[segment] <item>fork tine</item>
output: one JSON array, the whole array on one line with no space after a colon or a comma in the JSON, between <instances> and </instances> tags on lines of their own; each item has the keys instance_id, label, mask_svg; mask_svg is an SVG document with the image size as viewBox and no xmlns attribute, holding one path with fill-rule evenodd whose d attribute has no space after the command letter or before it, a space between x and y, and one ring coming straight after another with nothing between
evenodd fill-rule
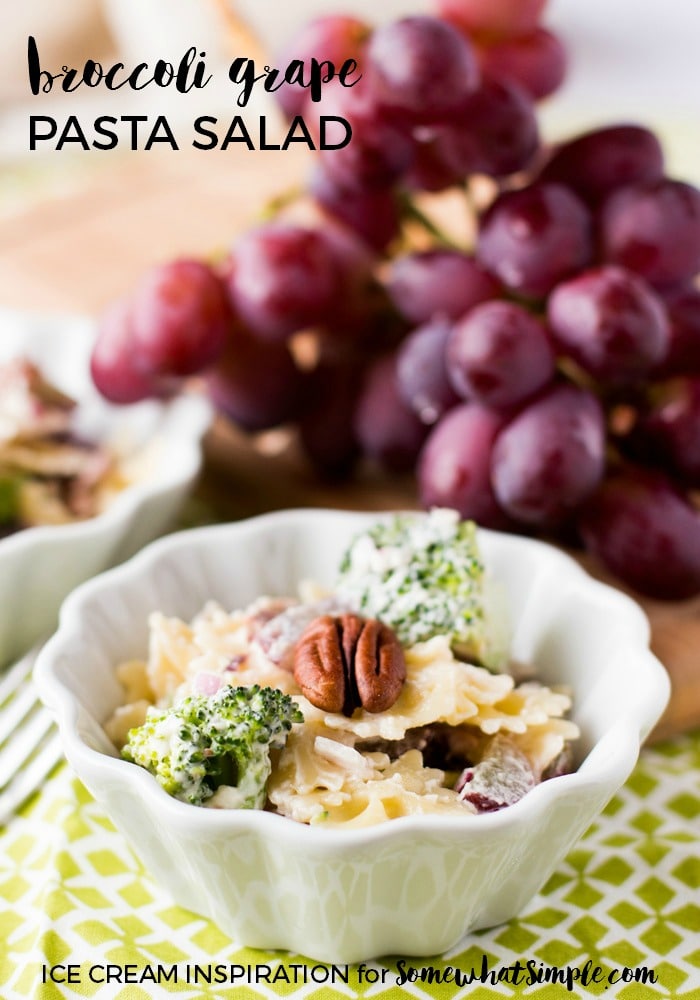
<instances>
[{"instance_id":1,"label":"fork tine","mask_svg":"<svg viewBox=\"0 0 700 1000\"><path fill-rule=\"evenodd\" d=\"M17 772L36 749L44 738L53 724L52 718L47 711L37 706L37 710L28 722L17 728L11 738L0 751L0 789L11 781Z\"/></svg>"},{"instance_id":2,"label":"fork tine","mask_svg":"<svg viewBox=\"0 0 700 1000\"><path fill-rule=\"evenodd\" d=\"M62 758L62 750L58 731L54 728L39 753L34 757L28 765L18 772L15 778L0 794L0 825L2 825L33 792L38 789L44 779Z\"/></svg>"},{"instance_id":3,"label":"fork tine","mask_svg":"<svg viewBox=\"0 0 700 1000\"><path fill-rule=\"evenodd\" d=\"M38 696L36 690L31 682L27 681L22 689L17 689L16 697L8 701L0 710L0 747L16 731L38 702ZM0 771L0 781L2 772Z\"/></svg>"},{"instance_id":4,"label":"fork tine","mask_svg":"<svg viewBox=\"0 0 700 1000\"><path fill-rule=\"evenodd\" d=\"M62 757L60 739L49 712L41 704L32 677L32 673L39 646L28 653L0 677L0 825L4 824L29 795L39 787L44 779Z\"/></svg>"},{"instance_id":5,"label":"fork tine","mask_svg":"<svg viewBox=\"0 0 700 1000\"><path fill-rule=\"evenodd\" d=\"M33 650L15 664L4 674L0 680L0 705L7 701L31 674L38 654L38 650Z\"/></svg>"}]
</instances>

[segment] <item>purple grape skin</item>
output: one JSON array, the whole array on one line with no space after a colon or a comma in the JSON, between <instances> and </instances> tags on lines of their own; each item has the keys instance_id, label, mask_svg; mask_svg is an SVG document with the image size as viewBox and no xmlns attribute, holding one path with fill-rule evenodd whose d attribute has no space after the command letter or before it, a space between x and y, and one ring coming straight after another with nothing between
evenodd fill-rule
<instances>
[{"instance_id":1,"label":"purple grape skin","mask_svg":"<svg viewBox=\"0 0 700 1000\"><path fill-rule=\"evenodd\" d=\"M656 182L662 178L664 169L664 154L659 140L649 129L636 125L621 124L593 130L577 136L558 147L540 174L541 180L566 184L592 207L599 205L608 195L619 188L635 184Z\"/></svg>"},{"instance_id":2,"label":"purple grape skin","mask_svg":"<svg viewBox=\"0 0 700 1000\"><path fill-rule=\"evenodd\" d=\"M309 186L310 193L327 213L350 228L374 250L381 252L398 235L400 228L400 212L395 192L391 186L366 188L358 188L354 184L346 185L319 166L311 175Z\"/></svg>"},{"instance_id":3,"label":"purple grape skin","mask_svg":"<svg viewBox=\"0 0 700 1000\"><path fill-rule=\"evenodd\" d=\"M426 323L438 315L451 319L457 319L478 303L497 297L501 290L499 283L472 257L458 251L443 249L435 249L405 255L395 259L387 283L388 293L395 306L408 321L417 325Z\"/></svg>"},{"instance_id":4,"label":"purple grape skin","mask_svg":"<svg viewBox=\"0 0 700 1000\"><path fill-rule=\"evenodd\" d=\"M426 135L414 134L414 155L412 163L402 178L404 186L409 190L433 192L440 192L450 187L463 184L465 177L461 170L456 170L446 163L442 155L440 144L435 135L435 130L428 129Z\"/></svg>"},{"instance_id":5,"label":"purple grape skin","mask_svg":"<svg viewBox=\"0 0 700 1000\"><path fill-rule=\"evenodd\" d=\"M341 185L359 192L396 183L412 163L415 155L415 143L409 128L388 118L377 102L368 77L364 76L351 89L332 84L326 88L322 101L317 105L318 115L341 117L348 121L352 129L352 140L340 148L321 151L320 158L323 169ZM310 120L310 128L314 130L314 123Z\"/></svg>"},{"instance_id":6,"label":"purple grape skin","mask_svg":"<svg viewBox=\"0 0 700 1000\"><path fill-rule=\"evenodd\" d=\"M412 469L429 430L406 405L399 395L396 373L396 356L387 355L376 360L366 374L355 411L353 422L354 432L364 455L373 460L386 469L397 473L408 472Z\"/></svg>"},{"instance_id":7,"label":"purple grape skin","mask_svg":"<svg viewBox=\"0 0 700 1000\"><path fill-rule=\"evenodd\" d=\"M445 350L452 328L448 320L438 317L413 331L402 343L397 353L397 383L400 396L423 423L432 424L457 403L458 398L449 381L445 361Z\"/></svg>"},{"instance_id":8,"label":"purple grape skin","mask_svg":"<svg viewBox=\"0 0 700 1000\"><path fill-rule=\"evenodd\" d=\"M547 317L557 348L577 362L580 367L604 384L615 385L640 381L667 355L670 342L668 317L662 300L645 282L632 272L616 266L604 266L585 272L555 288L548 301Z\"/></svg>"},{"instance_id":9,"label":"purple grape skin","mask_svg":"<svg viewBox=\"0 0 700 1000\"><path fill-rule=\"evenodd\" d=\"M473 399L495 408L507 408L518 405L542 389L553 379L555 371L555 356L546 331L541 322L523 307L504 301L490 301L477 306L455 325L446 346L447 371L450 381L457 393L464 399Z\"/></svg>"},{"instance_id":10,"label":"purple grape skin","mask_svg":"<svg viewBox=\"0 0 700 1000\"><path fill-rule=\"evenodd\" d=\"M406 332L406 327L396 315L389 302L384 288L376 277L377 254L357 232L333 219L326 219L323 226L324 237L336 263L340 279L340 290L337 303L332 315L317 332L319 339L319 355L329 360L334 344L339 356L354 356L364 360L394 346Z\"/></svg>"},{"instance_id":11,"label":"purple grape skin","mask_svg":"<svg viewBox=\"0 0 700 1000\"><path fill-rule=\"evenodd\" d=\"M308 390L311 401L299 421L299 433L302 447L320 475L329 479L340 479L350 474L360 450L353 426L353 416L357 401L362 374L357 366L322 363L314 370Z\"/></svg>"},{"instance_id":12,"label":"purple grape skin","mask_svg":"<svg viewBox=\"0 0 700 1000\"><path fill-rule=\"evenodd\" d=\"M531 163L539 147L539 132L533 102L517 83L499 79L485 79L479 89L463 103L447 124L433 130L436 155L456 177L464 178L473 173L483 173L498 179L525 169Z\"/></svg>"},{"instance_id":13,"label":"purple grape skin","mask_svg":"<svg viewBox=\"0 0 700 1000\"><path fill-rule=\"evenodd\" d=\"M455 508L463 518L472 519L483 526L500 529L510 527L510 521L499 507L492 488L490 475L492 450L496 437L506 422L503 416L477 403L463 403L450 411L434 427L421 452L417 472L419 492L422 505L428 509L434 506Z\"/></svg>"},{"instance_id":14,"label":"purple grape skin","mask_svg":"<svg viewBox=\"0 0 700 1000\"><path fill-rule=\"evenodd\" d=\"M548 0L436 0L435 6L440 16L454 24L462 31L471 36L483 38L503 38L516 37L534 30L541 19Z\"/></svg>"},{"instance_id":15,"label":"purple grape skin","mask_svg":"<svg viewBox=\"0 0 700 1000\"><path fill-rule=\"evenodd\" d=\"M585 506L579 518L579 529L587 547L605 566L625 583L645 595L662 600L684 600L700 593L700 515L662 474L635 467L609 478Z\"/></svg>"},{"instance_id":16,"label":"purple grape skin","mask_svg":"<svg viewBox=\"0 0 700 1000\"><path fill-rule=\"evenodd\" d=\"M660 391L660 397L652 409L641 421L640 432L650 439L655 453L672 472L688 487L700 488L700 377L673 380Z\"/></svg>"},{"instance_id":17,"label":"purple grape skin","mask_svg":"<svg viewBox=\"0 0 700 1000\"><path fill-rule=\"evenodd\" d=\"M680 375L700 375L700 289L692 285L680 287L663 295L670 325L668 350L665 357L660 364L656 366L653 373L654 377L662 378Z\"/></svg>"},{"instance_id":18,"label":"purple grape skin","mask_svg":"<svg viewBox=\"0 0 700 1000\"><path fill-rule=\"evenodd\" d=\"M272 428L299 417L307 387L307 377L297 366L286 344L275 342L264 342L237 328L230 336L223 355L217 364L207 375L206 384L212 402L226 417L248 432L256 432Z\"/></svg>"},{"instance_id":19,"label":"purple grape skin","mask_svg":"<svg viewBox=\"0 0 700 1000\"><path fill-rule=\"evenodd\" d=\"M236 311L253 333L266 340L279 341L302 329L320 324L335 313L341 281L334 256L322 231L278 220L250 230L238 241L231 273L228 280L229 293Z\"/></svg>"},{"instance_id":20,"label":"purple grape skin","mask_svg":"<svg viewBox=\"0 0 700 1000\"><path fill-rule=\"evenodd\" d=\"M458 104L478 87L480 75L476 56L467 38L441 18L428 16L413 16L384 24L375 30L368 46L367 74L380 104L394 114L414 124L433 124L451 113Z\"/></svg>"},{"instance_id":21,"label":"purple grape skin","mask_svg":"<svg viewBox=\"0 0 700 1000\"><path fill-rule=\"evenodd\" d=\"M687 183L670 179L663 179L655 183L625 187L612 194L603 206L600 216L600 240L603 259L633 270L653 285L661 288L690 280L700 271L700 190Z\"/></svg>"},{"instance_id":22,"label":"purple grape skin","mask_svg":"<svg viewBox=\"0 0 700 1000\"><path fill-rule=\"evenodd\" d=\"M565 521L597 487L602 479L605 466L605 423L603 411L597 399L588 391L571 384L561 384L547 390L524 408L499 434L493 449L491 468L491 480L498 503L509 516L523 524L541 527L556 527Z\"/></svg>"},{"instance_id":23,"label":"purple grape skin","mask_svg":"<svg viewBox=\"0 0 700 1000\"><path fill-rule=\"evenodd\" d=\"M527 298L539 299L547 295L555 285L586 266L593 257L592 219L584 204L566 186L555 184L535 184L528 188L502 194L492 205L482 219L477 246L477 260L511 291Z\"/></svg>"},{"instance_id":24,"label":"purple grape skin","mask_svg":"<svg viewBox=\"0 0 700 1000\"><path fill-rule=\"evenodd\" d=\"M134 342L131 298L125 298L117 301L107 308L100 320L90 360L90 373L95 386L104 398L113 403L125 405L168 395L179 387L180 382L176 379L164 379L142 368L140 356Z\"/></svg>"},{"instance_id":25,"label":"purple grape skin","mask_svg":"<svg viewBox=\"0 0 700 1000\"><path fill-rule=\"evenodd\" d=\"M555 92L562 84L566 76L568 62L566 49L559 37L541 26L536 26L531 31L508 38L499 39L482 47L479 53L482 72L500 80L516 82L534 101L539 101Z\"/></svg>"},{"instance_id":26,"label":"purple grape skin","mask_svg":"<svg viewBox=\"0 0 700 1000\"><path fill-rule=\"evenodd\" d=\"M274 65L287 68L294 59L304 62L307 77L311 59L332 62L337 73L348 59L353 59L359 64L362 60L366 43L372 29L364 22L351 16L331 15L314 18L304 23L288 43ZM285 84L275 92L275 97L288 118L303 115L310 100L309 91L298 84Z\"/></svg>"},{"instance_id":27,"label":"purple grape skin","mask_svg":"<svg viewBox=\"0 0 700 1000\"><path fill-rule=\"evenodd\" d=\"M474 767L467 767L460 776L455 787L463 801L469 802L480 812L488 812L500 809L513 804L518 801L537 784L537 777L527 756L506 735L498 734L490 741L482 758Z\"/></svg>"},{"instance_id":28,"label":"purple grape skin","mask_svg":"<svg viewBox=\"0 0 700 1000\"><path fill-rule=\"evenodd\" d=\"M133 344L140 366L158 376L188 376L202 371L214 362L222 353L233 317L223 282L216 272L203 262L192 259L178 259L157 266L147 271L135 290L131 303L131 317Z\"/></svg>"}]
</instances>

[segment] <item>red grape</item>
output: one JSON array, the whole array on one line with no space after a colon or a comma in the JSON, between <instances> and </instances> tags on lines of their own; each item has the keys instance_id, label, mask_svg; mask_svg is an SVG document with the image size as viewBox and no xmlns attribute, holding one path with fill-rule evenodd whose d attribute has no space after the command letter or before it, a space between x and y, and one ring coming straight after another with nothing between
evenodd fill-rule
<instances>
[{"instance_id":1,"label":"red grape","mask_svg":"<svg viewBox=\"0 0 700 1000\"><path fill-rule=\"evenodd\" d=\"M282 343L265 343L237 327L230 336L223 355L215 367L207 374L207 385L212 402L224 415L247 431L255 432L271 428L295 418L299 415L309 381L296 365L287 345Z\"/></svg>"},{"instance_id":2,"label":"red grape","mask_svg":"<svg viewBox=\"0 0 700 1000\"><path fill-rule=\"evenodd\" d=\"M137 352L141 366L155 374L185 376L201 371L214 362L221 353L233 318L223 283L210 267L197 260L181 259L155 267L144 276L133 297L131 310L134 348Z\"/></svg>"},{"instance_id":3,"label":"red grape","mask_svg":"<svg viewBox=\"0 0 700 1000\"><path fill-rule=\"evenodd\" d=\"M630 586L650 596L662 599L685 599L700 593L700 514L676 491L671 483L660 474L635 468L610 478L587 504L579 520L579 528L587 546L608 568Z\"/></svg>"},{"instance_id":4,"label":"red grape","mask_svg":"<svg viewBox=\"0 0 700 1000\"><path fill-rule=\"evenodd\" d=\"M373 270L376 263L376 255L367 244L349 227L334 220L327 220L322 228L323 237L336 264L343 287L349 294L373 279Z\"/></svg>"},{"instance_id":5,"label":"red grape","mask_svg":"<svg viewBox=\"0 0 700 1000\"><path fill-rule=\"evenodd\" d=\"M693 278L700 269L700 190L689 184L674 180L664 179L655 183L623 188L611 195L604 205L601 215L601 240L604 259L635 271L652 284L661 287L683 282Z\"/></svg>"},{"instance_id":6,"label":"red grape","mask_svg":"<svg viewBox=\"0 0 700 1000\"><path fill-rule=\"evenodd\" d=\"M497 178L512 174L525 168L532 160L539 146L539 133L533 105L527 94L517 84L503 80L485 79L480 88L459 107L448 124L433 130L433 157L441 162L457 177L463 178L472 173L483 173Z\"/></svg>"},{"instance_id":7,"label":"red grape","mask_svg":"<svg viewBox=\"0 0 700 1000\"><path fill-rule=\"evenodd\" d=\"M324 237L338 268L340 279L339 307L319 330L321 351L328 361L332 352L342 356L360 356L369 352L378 353L396 344L406 332L406 327L392 308L385 290L375 275L377 257L368 244L349 228L329 219L323 226ZM332 343L337 350L333 352L329 349Z\"/></svg>"},{"instance_id":8,"label":"red grape","mask_svg":"<svg viewBox=\"0 0 700 1000\"><path fill-rule=\"evenodd\" d=\"M354 328L353 319L366 315L365 299L373 297L378 284L374 275L376 256L367 243L349 228L334 220L327 220L322 228L323 237L336 267L339 279L339 294L343 309L334 309L331 322L336 329L339 321L350 328Z\"/></svg>"},{"instance_id":9,"label":"red grape","mask_svg":"<svg viewBox=\"0 0 700 1000\"><path fill-rule=\"evenodd\" d=\"M131 312L131 300L123 299L112 304L101 318L90 361L91 376L96 387L103 396L112 403L127 404L138 402L149 398L167 394L168 390L176 387L177 379L165 380L143 369L140 364L140 356L135 347Z\"/></svg>"},{"instance_id":10,"label":"red grape","mask_svg":"<svg viewBox=\"0 0 700 1000\"><path fill-rule=\"evenodd\" d=\"M511 37L534 29L542 16L547 0L436 0L437 12L470 34L504 37Z\"/></svg>"},{"instance_id":11,"label":"red grape","mask_svg":"<svg viewBox=\"0 0 700 1000\"><path fill-rule=\"evenodd\" d=\"M448 379L445 361L445 347L452 328L445 319L437 317L412 332L404 341L398 351L396 373L399 392L404 401L424 424L432 424L459 401Z\"/></svg>"},{"instance_id":12,"label":"red grape","mask_svg":"<svg viewBox=\"0 0 700 1000\"><path fill-rule=\"evenodd\" d=\"M592 206L598 205L611 193L621 187L643 183L652 183L662 179L664 167L663 150L656 136L648 129L640 126L623 124L596 129L580 135L560 145L542 170L540 179L565 184L573 189L581 198Z\"/></svg>"},{"instance_id":13,"label":"red grape","mask_svg":"<svg viewBox=\"0 0 700 1000\"><path fill-rule=\"evenodd\" d=\"M376 29L368 46L368 76L380 104L402 119L414 124L433 124L449 115L479 84L479 72L475 54L468 40L449 24L439 18L427 16L414 16L387 23Z\"/></svg>"},{"instance_id":14,"label":"red grape","mask_svg":"<svg viewBox=\"0 0 700 1000\"><path fill-rule=\"evenodd\" d=\"M470 518L487 527L504 528L509 521L500 509L493 492L490 476L492 448L497 435L504 423L504 417L477 403L459 405L445 415L433 429L421 453L417 473L421 503L424 507L445 506L458 510L462 518Z\"/></svg>"},{"instance_id":15,"label":"red grape","mask_svg":"<svg viewBox=\"0 0 700 1000\"><path fill-rule=\"evenodd\" d=\"M491 473L494 492L499 503L506 513L522 523L545 527L555 526L564 521L598 486L602 478L605 462L605 423L602 409L596 398L585 390L569 383L552 387L524 408L500 433L495 443L492 459Z\"/></svg>"},{"instance_id":16,"label":"red grape","mask_svg":"<svg viewBox=\"0 0 700 1000\"><path fill-rule=\"evenodd\" d=\"M357 366L344 366L321 363L314 371L312 379L313 402L305 409L299 424L300 440L305 451L319 473L329 478L341 478L349 473L359 453L359 446L353 427L353 416L358 396L361 373Z\"/></svg>"},{"instance_id":17,"label":"red grape","mask_svg":"<svg viewBox=\"0 0 700 1000\"><path fill-rule=\"evenodd\" d=\"M320 167L312 173L309 184L310 192L325 211L352 229L374 250L381 251L398 235L400 227L400 215L398 202L395 192L389 187L358 188L353 184L348 186L334 178L324 169Z\"/></svg>"},{"instance_id":18,"label":"red grape","mask_svg":"<svg viewBox=\"0 0 700 1000\"><path fill-rule=\"evenodd\" d=\"M662 456L663 462L689 487L700 488L700 377L676 380L666 385L657 398L654 407L642 422L642 432L651 438L657 454Z\"/></svg>"},{"instance_id":19,"label":"red grape","mask_svg":"<svg viewBox=\"0 0 700 1000\"><path fill-rule=\"evenodd\" d=\"M447 249L435 249L401 256L394 260L387 283L388 294L398 310L408 321L417 325L425 323L437 315L456 320L476 304L497 296L500 291L499 283L477 263L474 258L460 252Z\"/></svg>"},{"instance_id":20,"label":"red grape","mask_svg":"<svg viewBox=\"0 0 700 1000\"><path fill-rule=\"evenodd\" d=\"M679 288L664 296L670 324L670 338L669 347L665 358L655 369L653 374L657 377L663 377L687 374L700 374L700 289L691 285Z\"/></svg>"},{"instance_id":21,"label":"red grape","mask_svg":"<svg viewBox=\"0 0 700 1000\"><path fill-rule=\"evenodd\" d=\"M477 259L492 273L500 279L507 288L520 295L532 298L543 297L559 282L587 265L593 254L592 228L589 214L583 203L564 186L556 184L537 184L527 188L502 194L483 216L477 247Z\"/></svg>"},{"instance_id":22,"label":"red grape","mask_svg":"<svg viewBox=\"0 0 700 1000\"><path fill-rule=\"evenodd\" d=\"M446 351L448 376L455 390L465 399L473 399L495 408L506 408L520 404L540 390L553 378L555 371L555 357L547 333L538 319L521 306L504 301L490 301L477 306L456 324L449 338Z\"/></svg>"},{"instance_id":23,"label":"red grape","mask_svg":"<svg viewBox=\"0 0 700 1000\"><path fill-rule=\"evenodd\" d=\"M414 154L413 161L403 177L403 183L410 190L439 192L464 182L465 174L446 163L443 157L436 130L432 129L417 129L414 134Z\"/></svg>"},{"instance_id":24,"label":"red grape","mask_svg":"<svg viewBox=\"0 0 700 1000\"><path fill-rule=\"evenodd\" d=\"M566 75L567 63L566 49L558 37L542 27L537 27L526 33L500 40L479 48L478 52L482 73L503 81L509 80L519 84L534 101L540 100L554 93L561 85Z\"/></svg>"},{"instance_id":25,"label":"red grape","mask_svg":"<svg viewBox=\"0 0 700 1000\"><path fill-rule=\"evenodd\" d=\"M229 290L237 312L254 333L267 340L279 341L302 329L315 326L332 317L337 307L337 297L341 288L341 279L335 259L322 231L289 223L278 221L251 230L240 239L236 247L234 267L229 282Z\"/></svg>"},{"instance_id":26,"label":"red grape","mask_svg":"<svg viewBox=\"0 0 700 1000\"><path fill-rule=\"evenodd\" d=\"M558 286L548 300L548 319L557 347L565 354L574 359L581 368L603 383L615 385L634 382L646 376L666 355L669 344L669 324L662 300L637 275L620 267L606 266L588 271Z\"/></svg>"},{"instance_id":27,"label":"red grape","mask_svg":"<svg viewBox=\"0 0 700 1000\"><path fill-rule=\"evenodd\" d=\"M355 59L360 73L363 53L372 30L366 23L354 17L341 15L330 15L316 18L305 23L285 48L276 64L285 67L297 60L304 62L307 72L311 60L332 62L337 73L348 59ZM304 113L309 91L298 84L285 84L276 93L276 97L286 115L290 118Z\"/></svg>"},{"instance_id":28,"label":"red grape","mask_svg":"<svg viewBox=\"0 0 700 1000\"><path fill-rule=\"evenodd\" d=\"M370 80L365 77L350 90L339 85L327 87L318 109L321 116L337 116L346 119L351 124L352 136L350 142L341 148L328 150L321 154L321 161L326 172L344 186L362 191L367 188L384 187L397 181L410 166L415 154L415 144L409 129L388 119L376 101Z\"/></svg>"},{"instance_id":29,"label":"red grape","mask_svg":"<svg viewBox=\"0 0 700 1000\"><path fill-rule=\"evenodd\" d=\"M367 373L361 391L354 417L354 431L364 454L373 459L388 470L399 472L411 471L427 433L427 428L405 404L399 394L396 376L396 358L392 355L386 355L375 362Z\"/></svg>"}]
</instances>

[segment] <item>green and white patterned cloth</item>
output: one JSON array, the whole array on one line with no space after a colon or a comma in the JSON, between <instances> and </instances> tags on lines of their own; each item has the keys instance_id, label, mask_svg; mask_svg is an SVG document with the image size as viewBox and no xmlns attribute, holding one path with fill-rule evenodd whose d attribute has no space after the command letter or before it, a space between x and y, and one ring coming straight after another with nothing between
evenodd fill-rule
<instances>
[{"instance_id":1,"label":"green and white patterned cloth","mask_svg":"<svg viewBox=\"0 0 700 1000\"><path fill-rule=\"evenodd\" d=\"M385 1000L399 997L492 1000L517 996L542 1000L602 996L636 1000L663 998L700 1000L700 732L644 751L634 775L518 920L470 936L455 953L437 958L332 968L284 953L271 954L240 948L206 920L175 906L149 879L109 821L64 764L57 769L42 790L0 833L0 1000L94 997L98 1000L146 1000L172 995L192 1000L208 997L239 1000L284 996L310 1000L362 997ZM605 981L569 989L563 984L512 985L510 969L518 962L535 970L600 968ZM489 972L490 980L470 984L396 981L411 965L419 969ZM607 975L624 970L652 969L658 982L607 982ZM53 966L56 979L65 979L70 965L75 983L52 983L47 970Z\"/></svg>"}]
</instances>

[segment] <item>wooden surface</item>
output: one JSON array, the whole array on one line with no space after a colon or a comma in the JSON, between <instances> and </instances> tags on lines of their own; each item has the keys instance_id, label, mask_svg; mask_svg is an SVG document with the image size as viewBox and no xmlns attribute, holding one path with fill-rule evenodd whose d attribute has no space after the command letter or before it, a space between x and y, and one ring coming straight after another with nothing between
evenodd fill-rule
<instances>
[{"instance_id":1,"label":"wooden surface","mask_svg":"<svg viewBox=\"0 0 700 1000\"><path fill-rule=\"evenodd\" d=\"M236 232L257 218L265 202L299 180L305 166L304 158L294 153L242 153L197 155L181 153L130 155L81 173L82 183L45 196L0 221L0 301L2 305L32 310L94 312L128 289L145 266L178 254L205 254L230 244ZM411 480L387 480L367 471L350 485L319 484L280 433L265 436L256 446L220 421L208 438L206 471L201 488L202 497L220 517L237 517L289 506L326 506L353 509L386 509L416 505ZM653 649L670 672L673 688L672 702L654 736L666 737L700 725L700 599L680 604L642 601L652 623ZM604 578L595 566L587 567Z\"/></svg>"}]
</instances>

